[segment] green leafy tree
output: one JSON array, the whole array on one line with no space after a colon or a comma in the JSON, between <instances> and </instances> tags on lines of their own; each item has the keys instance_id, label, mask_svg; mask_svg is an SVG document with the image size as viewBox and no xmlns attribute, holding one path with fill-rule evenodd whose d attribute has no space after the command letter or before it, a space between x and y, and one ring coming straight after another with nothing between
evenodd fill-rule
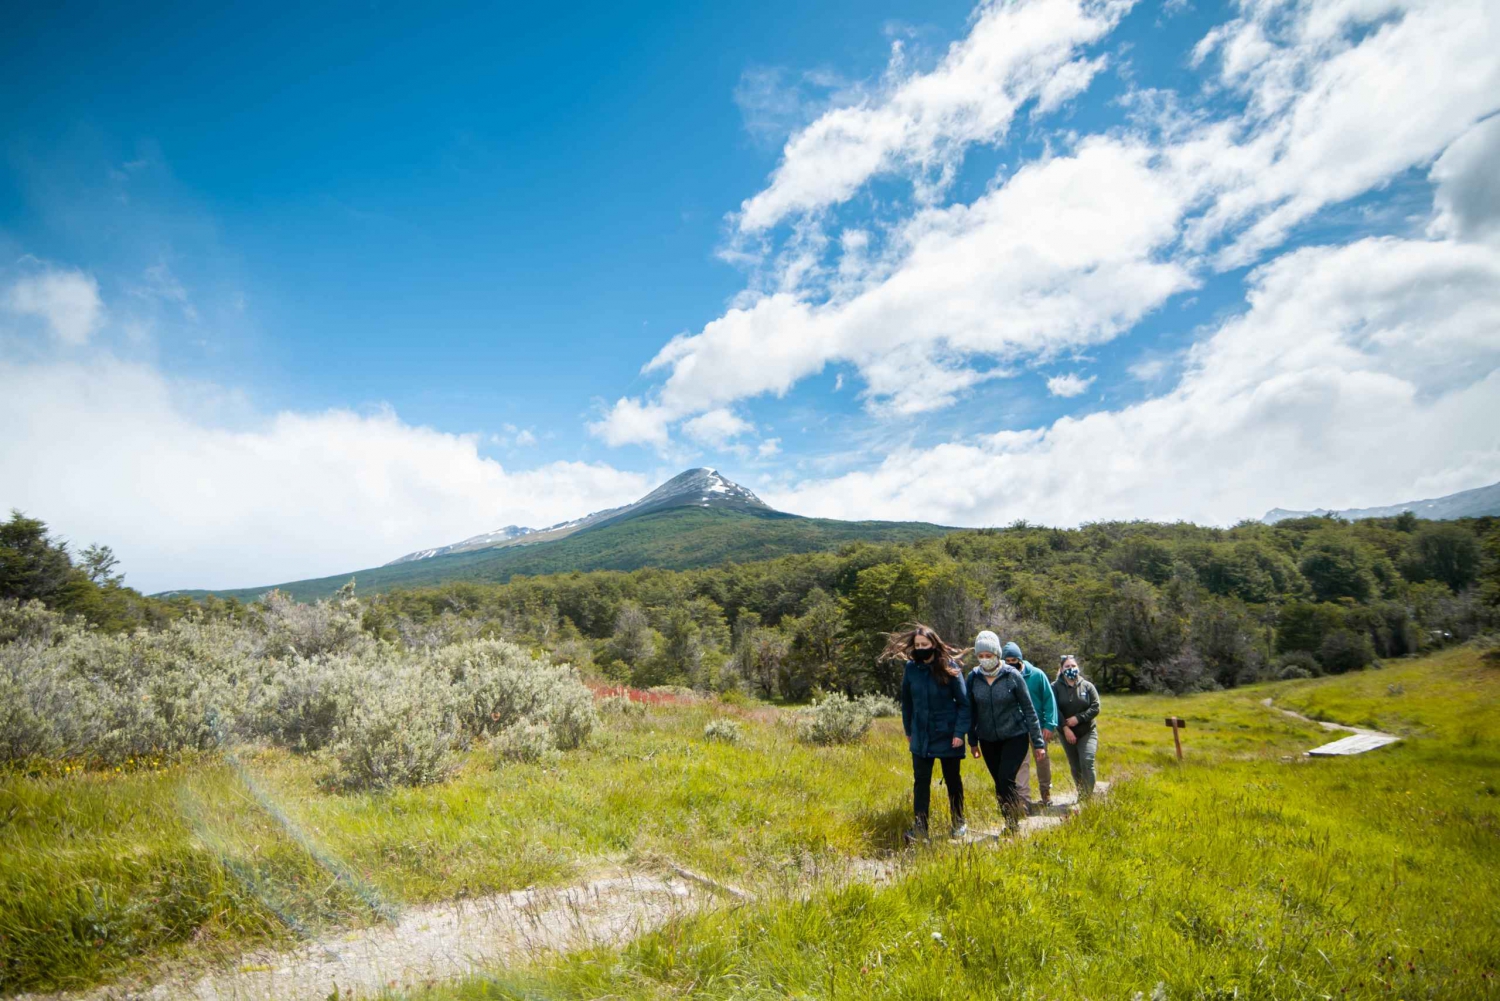
<instances>
[{"instance_id":1,"label":"green leafy tree","mask_svg":"<svg viewBox=\"0 0 1500 1001\"><path fill-rule=\"evenodd\" d=\"M1364 602L1380 590L1374 570L1374 558L1366 547L1351 538L1338 534L1326 532L1312 537L1304 548L1299 567L1319 601L1333 601L1344 597Z\"/></svg>"},{"instance_id":2,"label":"green leafy tree","mask_svg":"<svg viewBox=\"0 0 1500 1001\"><path fill-rule=\"evenodd\" d=\"M1444 583L1453 591L1461 591L1478 580L1482 555L1480 543L1470 529L1451 523L1430 523L1415 532L1412 539L1411 564L1406 575L1414 580L1435 580Z\"/></svg>"}]
</instances>

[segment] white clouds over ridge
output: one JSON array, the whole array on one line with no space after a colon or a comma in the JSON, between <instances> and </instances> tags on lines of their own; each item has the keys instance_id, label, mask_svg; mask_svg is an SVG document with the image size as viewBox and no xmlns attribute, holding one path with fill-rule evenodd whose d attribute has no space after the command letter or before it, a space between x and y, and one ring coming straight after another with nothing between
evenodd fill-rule
<instances>
[{"instance_id":1,"label":"white clouds over ridge","mask_svg":"<svg viewBox=\"0 0 1500 1001\"><path fill-rule=\"evenodd\" d=\"M1186 374L1173 392L1126 408L1060 420L1044 430L1006 431L925 450L894 453L875 469L761 494L772 504L797 513L925 520L964 525L1002 524L1019 517L1061 525L1103 518L1187 519L1226 524L1277 506L1347 506L1412 493L1428 497L1500 478L1500 320L1500 250L1479 244L1371 239L1340 248L1308 248L1261 268L1253 278L1250 312L1225 324L1192 352Z\"/></svg>"},{"instance_id":2,"label":"white clouds over ridge","mask_svg":"<svg viewBox=\"0 0 1500 1001\"><path fill-rule=\"evenodd\" d=\"M779 280L691 334L672 339L644 369L662 379L646 396L622 399L592 428L612 443L666 443L675 424L762 394L782 395L832 362L856 367L871 411L896 417L950 405L965 389L1110 342L1180 292L1197 288L1215 271L1266 260L1247 287L1247 313L1201 342L1174 391L1135 407L894 457L874 471L780 493L791 511L990 523L1008 516L1072 519L1110 515L1232 519L1306 495L1319 505L1391 499L1369 476L1394 468L1369 449L1387 426L1402 458L1393 489L1404 496L1411 481L1460 488L1500 476L1487 426L1496 422L1493 343L1500 340L1489 251L1472 243L1404 241L1286 250L1288 234L1315 214L1437 160L1433 235L1475 240L1497 232L1494 156L1500 149L1500 99L1500 8L1485 0L1245 0L1235 17L1181 57L1204 73L1202 94L1141 95L1133 118L1095 136L1052 132L1042 156L996 178L994 187L965 204L936 199L968 144L998 141L1027 101L1044 125L1047 100L1030 83L1035 66L1094 66L1090 52L1126 10L1037 0L982 5L969 32L930 73L900 78L867 104L832 110L789 139L779 168L733 222L775 245L783 232ZM903 468L961 468L978 461L1050 486L981 497L944 515L905 496ZM907 178L913 197L898 219L848 221L832 211L881 173ZM1350 276L1396 262L1448 288L1447 298L1383 272L1379 286L1364 287ZM1211 472L1259 449L1255 418L1273 445L1250 483ZM994 87L970 86L964 102L950 89L960 64L1005 67ZM1032 25L1038 55L1017 61L1015 39L987 30L1002 21ZM1266 482L1278 454L1289 470L1308 462L1328 471L1290 485ZM1180 493L1161 479L1197 475L1215 484ZM1322 301L1326 315L1280 302L1293 288L1303 301ZM1275 367L1255 363L1253 329L1264 353L1285 351ZM1361 325L1382 324L1379 343L1356 344ZM1485 414L1477 429L1452 423Z\"/></svg>"},{"instance_id":3,"label":"white clouds over ridge","mask_svg":"<svg viewBox=\"0 0 1500 1001\"><path fill-rule=\"evenodd\" d=\"M121 555L131 584L150 591L171 587L238 587L341 572L385 562L410 551L509 523L544 524L634 500L650 485L646 477L597 464L558 462L516 473L479 454L476 436L450 434L406 424L389 411L363 415L341 410L254 416L245 428L200 418L181 387L154 369L103 354L89 361L0 362L0 468L8 472L0 502L42 517L80 543L107 542Z\"/></svg>"}]
</instances>

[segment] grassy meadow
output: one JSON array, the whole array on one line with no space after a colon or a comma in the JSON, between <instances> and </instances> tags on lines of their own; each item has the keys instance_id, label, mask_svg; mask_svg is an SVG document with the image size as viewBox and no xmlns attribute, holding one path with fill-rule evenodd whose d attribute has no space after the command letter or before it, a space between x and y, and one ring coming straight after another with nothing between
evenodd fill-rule
<instances>
[{"instance_id":1,"label":"grassy meadow","mask_svg":"<svg viewBox=\"0 0 1500 1001\"><path fill-rule=\"evenodd\" d=\"M1137 772L1104 801L1069 824L1009 848L940 848L922 854L904 878L886 888L850 886L799 901L773 901L683 921L616 952L566 956L543 968L476 979L424 995L425 1001L464 998L877 998L1406 998L1500 997L1500 800L1495 789L1500 753L1493 711L1500 694L1500 669L1461 649L1355 676L1273 685L1181 699L1113 698L1106 703L1107 773ZM1357 758L1314 760L1296 754L1314 736L1293 719L1283 723L1257 704L1269 694L1285 707L1352 718L1406 734L1404 743ZM1163 750L1161 712L1168 707L1191 720L1187 762L1179 769Z\"/></svg>"},{"instance_id":2,"label":"grassy meadow","mask_svg":"<svg viewBox=\"0 0 1500 1001\"><path fill-rule=\"evenodd\" d=\"M57 764L0 773L0 992L82 987L168 963L199 963L338 926L366 924L404 905L581 879L603 868L658 869L673 862L757 889L761 903L679 922L616 953L562 957L545 966L451 986L432 997L1125 997L1163 985L1168 997L1500 997L1500 798L1496 797L1499 670L1462 648L1364 673L1189 696L1105 696L1100 775L1119 780L1108 799L1064 827L1007 847L901 849L900 832L908 820L909 770L897 720L884 719L857 745L817 749L793 741L777 710L706 702L609 715L586 747L540 764L503 763L479 743L445 783L378 793L335 793L320 784L316 758L258 746L164 765L138 760L104 772ZM1280 707L1401 732L1411 739L1359 759L1305 760L1299 752L1329 735L1259 704L1270 695ZM895 857L907 870L888 888L830 884L802 903L781 889L804 888L854 857ZM966 765L972 825L999 823L982 764ZM740 722L744 738L735 744L705 740L704 725L725 715ZM1163 715L1186 716L1186 764L1176 765ZM1054 768L1061 789L1070 785L1060 752Z\"/></svg>"}]
</instances>

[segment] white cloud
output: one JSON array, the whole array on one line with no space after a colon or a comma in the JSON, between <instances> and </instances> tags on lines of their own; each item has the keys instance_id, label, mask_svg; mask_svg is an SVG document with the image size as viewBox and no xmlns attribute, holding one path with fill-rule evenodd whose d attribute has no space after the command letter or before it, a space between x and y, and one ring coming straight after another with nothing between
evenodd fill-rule
<instances>
[{"instance_id":1,"label":"white cloud","mask_svg":"<svg viewBox=\"0 0 1500 1001\"><path fill-rule=\"evenodd\" d=\"M916 518L961 525L1002 524L1019 517L1061 524L1108 518L1186 519L1222 523L1258 516L1270 507L1360 506L1478 486L1500 479L1500 249L1460 243L1367 239L1348 246L1309 248L1284 255L1253 274L1248 312L1227 322L1191 352L1186 372L1171 393L1119 410L1061 419L1046 428L994 434L924 450L902 449L873 470L763 493L769 503L793 512L838 517ZM937 478L964 483L963 488L935 493L919 486ZM955 479L952 471L983 466L984 479Z\"/></svg>"},{"instance_id":2,"label":"white cloud","mask_svg":"<svg viewBox=\"0 0 1500 1001\"><path fill-rule=\"evenodd\" d=\"M1165 359L1157 358L1146 358L1128 367L1127 372L1138 381L1149 383L1156 381L1168 372L1169 364Z\"/></svg>"},{"instance_id":3,"label":"white cloud","mask_svg":"<svg viewBox=\"0 0 1500 1001\"><path fill-rule=\"evenodd\" d=\"M904 254L884 278L853 297L814 305L786 291L768 295L708 323L701 333L674 337L643 370L668 373L657 400L623 398L592 430L610 444L632 442L665 446L670 423L753 395L784 393L831 362L852 362L867 382L865 397L875 411L907 415L946 406L967 388L1003 372L969 365L975 355L1003 361L1047 357L1072 348L1109 340L1193 280L1184 265L1157 257L1175 238L1188 193L1155 167L1150 149L1127 141L1095 138L1072 152L1023 167L1006 184L970 204L920 211L905 224L898 238Z\"/></svg>"},{"instance_id":4,"label":"white cloud","mask_svg":"<svg viewBox=\"0 0 1500 1001\"><path fill-rule=\"evenodd\" d=\"M97 282L92 276L76 270L50 269L37 274L22 277L12 285L3 301L8 309L17 314L41 318L58 341L71 346L82 346L104 321L104 309Z\"/></svg>"},{"instance_id":5,"label":"white cloud","mask_svg":"<svg viewBox=\"0 0 1500 1001\"><path fill-rule=\"evenodd\" d=\"M744 202L737 223L746 234L766 230L793 214L812 212L846 200L874 176L893 171L906 171L931 195L947 186L965 146L977 141L992 141L1005 135L1019 107L1036 98L1053 107L1084 89L1102 64L1076 56L1080 48L1103 37L1133 5L1127 0L1015 0L979 4L968 35L952 45L938 66L928 73L903 74L900 42L893 53L891 76L883 94L854 106L832 109L791 137L768 188Z\"/></svg>"},{"instance_id":6,"label":"white cloud","mask_svg":"<svg viewBox=\"0 0 1500 1001\"><path fill-rule=\"evenodd\" d=\"M708 447L721 448L734 438L754 430L754 425L726 409L715 409L683 423L682 431L694 441Z\"/></svg>"},{"instance_id":7,"label":"white cloud","mask_svg":"<svg viewBox=\"0 0 1500 1001\"><path fill-rule=\"evenodd\" d=\"M1083 394L1095 380L1094 375L1085 378L1075 373L1068 373L1056 376L1047 379L1047 388L1052 395L1067 398L1076 397Z\"/></svg>"},{"instance_id":8,"label":"white cloud","mask_svg":"<svg viewBox=\"0 0 1500 1001\"><path fill-rule=\"evenodd\" d=\"M758 458L765 459L770 458L780 453L781 449L781 438L770 438L760 442L756 450Z\"/></svg>"},{"instance_id":9,"label":"white cloud","mask_svg":"<svg viewBox=\"0 0 1500 1001\"><path fill-rule=\"evenodd\" d=\"M1436 185L1435 202L1437 213L1431 230L1437 234L1448 234L1463 239L1500 240L1500 114L1496 114L1475 125L1451 145L1433 165L1430 176Z\"/></svg>"},{"instance_id":10,"label":"white cloud","mask_svg":"<svg viewBox=\"0 0 1500 1001\"><path fill-rule=\"evenodd\" d=\"M871 412L897 417L945 407L977 384L1116 337L1176 293L1196 287L1207 269L1249 263L1318 209L1368 190L1431 158L1500 102L1500 16L1481 0L1247 1L1240 17L1205 37L1195 58L1217 60L1216 86L1236 91L1248 101L1244 113L1183 113L1175 96L1153 102L1154 118L1102 136L1054 136L1049 154L1016 170L972 203L937 207L920 196L894 223L862 221L832 238L818 210L847 197L879 172L904 169L939 187L963 147L1002 136L1023 93L1039 112L1099 70L1076 50L1106 33L1126 7L1039 1L981 5L969 32L929 74L897 72L879 99L828 112L792 138L770 185L748 202L740 223L749 231L795 216L766 290L756 281L725 315L665 345L642 371L666 376L656 391L621 401L591 429L605 440L668 447L672 424L762 393L780 396L830 363L850 363L865 381L863 396ZM1461 158L1487 162L1456 144L1433 178L1456 192ZM1471 167L1469 189L1489 183ZM836 267L822 258L837 247Z\"/></svg>"},{"instance_id":11,"label":"white cloud","mask_svg":"<svg viewBox=\"0 0 1500 1001\"><path fill-rule=\"evenodd\" d=\"M104 356L90 361L22 363L0 358L0 486L0 509L21 508L79 543L108 542L121 555L129 583L145 589L253 586L374 566L415 549L450 542L508 523L548 524L633 500L649 485L643 476L602 465L560 461L518 473L478 454L479 436L451 434L406 424L390 411L362 415L343 410L309 413L249 414L223 389L176 384L152 368Z\"/></svg>"},{"instance_id":12,"label":"white cloud","mask_svg":"<svg viewBox=\"0 0 1500 1001\"><path fill-rule=\"evenodd\" d=\"M589 432L612 446L631 444L653 445L664 449L671 441L668 428L673 415L661 406L629 398L621 398L599 420L588 424Z\"/></svg>"},{"instance_id":13,"label":"white cloud","mask_svg":"<svg viewBox=\"0 0 1500 1001\"><path fill-rule=\"evenodd\" d=\"M1244 265L1284 239L1291 228L1323 207L1349 199L1438 154L1478 119L1500 108L1500 8L1487 0L1246 0L1242 17L1212 32L1198 48L1199 58L1218 52L1221 83L1247 97L1251 107L1243 119L1204 129L1174 155L1216 194L1208 211L1189 228L1190 242L1200 248L1241 226L1215 260L1221 268Z\"/></svg>"}]
</instances>

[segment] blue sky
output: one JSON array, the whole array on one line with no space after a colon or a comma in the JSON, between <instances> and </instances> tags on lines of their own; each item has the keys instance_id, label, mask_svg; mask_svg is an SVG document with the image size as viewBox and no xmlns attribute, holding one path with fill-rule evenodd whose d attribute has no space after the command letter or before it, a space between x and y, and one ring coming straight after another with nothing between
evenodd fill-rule
<instances>
[{"instance_id":1,"label":"blue sky","mask_svg":"<svg viewBox=\"0 0 1500 1001\"><path fill-rule=\"evenodd\" d=\"M0 502L46 519L72 540L112 542L139 587L246 585L351 569L511 523L548 524L630 499L686 465L715 465L787 511L981 525L1139 517L1231 523L1274 506L1348 506L1436 495L1500 480L1500 323L1500 118L1500 11L1492 0L1247 0L1239 5L1020 0L1009 3L785 3L576 7L318 6L282 13L161 5L142 10L37 5L15 11L0 48L0 355Z\"/></svg>"}]
</instances>

